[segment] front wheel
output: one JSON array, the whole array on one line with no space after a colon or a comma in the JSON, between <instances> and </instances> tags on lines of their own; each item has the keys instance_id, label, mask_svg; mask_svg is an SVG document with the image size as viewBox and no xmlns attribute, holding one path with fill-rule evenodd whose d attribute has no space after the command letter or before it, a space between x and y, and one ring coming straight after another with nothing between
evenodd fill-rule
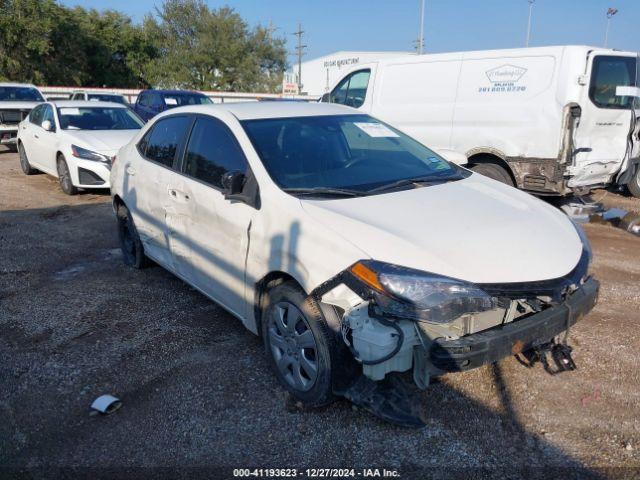
<instances>
[{"instance_id":1,"label":"front wheel","mask_svg":"<svg viewBox=\"0 0 640 480\"><path fill-rule=\"evenodd\" d=\"M60 155L57 160L57 168L60 186L63 192L68 195L75 195L78 193L78 189L73 185L70 172L66 161L62 155Z\"/></svg>"},{"instance_id":2,"label":"front wheel","mask_svg":"<svg viewBox=\"0 0 640 480\"><path fill-rule=\"evenodd\" d=\"M332 387L332 360L335 343L334 337L325 320L315 300L307 296L294 282L286 282L272 288L269 292L262 319L262 335L268 360L281 384L298 400L309 406L319 406L327 404L333 400Z\"/></svg>"},{"instance_id":3,"label":"front wheel","mask_svg":"<svg viewBox=\"0 0 640 480\"><path fill-rule=\"evenodd\" d=\"M513 187L514 183L509 173L506 169L501 166L494 163L481 163L471 167L471 170L482 175Z\"/></svg>"},{"instance_id":4,"label":"front wheel","mask_svg":"<svg viewBox=\"0 0 640 480\"><path fill-rule=\"evenodd\" d=\"M640 165L638 165L634 175L627 185L630 192L635 198L640 198Z\"/></svg>"}]
</instances>

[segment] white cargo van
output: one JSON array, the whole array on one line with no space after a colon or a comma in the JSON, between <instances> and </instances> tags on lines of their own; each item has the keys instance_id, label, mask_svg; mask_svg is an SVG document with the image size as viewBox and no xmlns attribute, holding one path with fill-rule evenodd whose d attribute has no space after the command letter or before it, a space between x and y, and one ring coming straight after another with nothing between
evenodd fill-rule
<instances>
[{"instance_id":1,"label":"white cargo van","mask_svg":"<svg viewBox=\"0 0 640 480\"><path fill-rule=\"evenodd\" d=\"M493 178L539 195L559 195L587 193L590 189L615 183L628 184L633 194L640 197L640 174L634 146L638 139L635 110L637 53L583 46L559 46L553 47L434 54L390 59L354 66L321 101L349 105L376 116L440 151L452 150L467 156L470 168Z\"/></svg>"}]
</instances>

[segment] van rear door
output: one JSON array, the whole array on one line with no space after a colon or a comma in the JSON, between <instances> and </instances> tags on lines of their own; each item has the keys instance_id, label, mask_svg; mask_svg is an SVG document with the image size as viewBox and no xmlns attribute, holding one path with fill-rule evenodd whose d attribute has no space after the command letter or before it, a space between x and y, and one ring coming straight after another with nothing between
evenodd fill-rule
<instances>
[{"instance_id":1,"label":"van rear door","mask_svg":"<svg viewBox=\"0 0 640 480\"><path fill-rule=\"evenodd\" d=\"M616 96L616 87L621 86L636 86L636 56L625 55L600 54L596 52L589 55L587 71L589 80L582 91L580 105L582 110L580 119L574 138L573 164L568 169L569 177L568 186L572 188L609 183L614 175L618 173L628 154L628 139L633 119L634 97Z\"/></svg>"}]
</instances>

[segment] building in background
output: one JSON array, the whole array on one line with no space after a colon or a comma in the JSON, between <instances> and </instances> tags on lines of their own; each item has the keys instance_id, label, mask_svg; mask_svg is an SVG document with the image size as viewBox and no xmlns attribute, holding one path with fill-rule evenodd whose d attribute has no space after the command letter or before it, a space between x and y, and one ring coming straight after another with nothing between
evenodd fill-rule
<instances>
[{"instance_id":1,"label":"building in background","mask_svg":"<svg viewBox=\"0 0 640 480\"><path fill-rule=\"evenodd\" d=\"M416 55L409 52L360 52L341 51L301 63L302 81L298 82L297 65L293 65L291 69L285 73L283 81L283 94L287 95L304 94L315 97L319 97L328 92L333 85L341 78L345 69L349 69L358 64L374 62L382 59L408 55ZM298 92L298 83L302 84L302 92Z\"/></svg>"}]
</instances>

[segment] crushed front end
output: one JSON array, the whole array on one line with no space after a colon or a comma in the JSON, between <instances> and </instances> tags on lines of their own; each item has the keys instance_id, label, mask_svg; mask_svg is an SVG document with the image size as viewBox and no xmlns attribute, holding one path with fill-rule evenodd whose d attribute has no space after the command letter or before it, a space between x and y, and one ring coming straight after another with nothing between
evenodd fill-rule
<instances>
[{"instance_id":1,"label":"crushed front end","mask_svg":"<svg viewBox=\"0 0 640 480\"><path fill-rule=\"evenodd\" d=\"M582 232L584 246L582 256L573 271L561 278L537 282L498 284L477 284L372 260L359 261L315 290L313 294L320 301L333 306L341 320L341 337L362 369L363 376L374 382L382 381L390 373L412 371L415 383L421 390L428 386L431 378L447 372L463 371L496 361L510 355L522 355L529 358L544 356L551 353L559 369L575 369L566 340L555 340L597 304L599 283L588 275L591 252Z\"/></svg>"}]
</instances>

